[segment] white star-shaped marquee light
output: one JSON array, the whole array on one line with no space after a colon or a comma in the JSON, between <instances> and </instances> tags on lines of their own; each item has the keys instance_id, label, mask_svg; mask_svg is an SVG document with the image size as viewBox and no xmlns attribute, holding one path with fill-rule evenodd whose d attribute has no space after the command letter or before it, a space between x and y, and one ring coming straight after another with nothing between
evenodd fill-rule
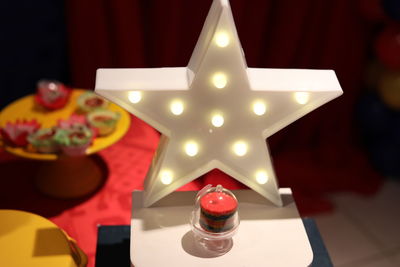
<instances>
[{"instance_id":1,"label":"white star-shaped marquee light","mask_svg":"<svg viewBox=\"0 0 400 267\"><path fill-rule=\"evenodd\" d=\"M273 69L248 68L242 50L228 0L214 0L191 58L187 67L139 69L98 69L96 80L96 92L119 105L146 122L162 133L159 145L147 174L144 186L144 206L149 206L173 191L215 168L219 169L257 192L277 205L283 206L267 145L265 139L304 115L342 94L342 90L334 72L330 70Z\"/></svg>"}]
</instances>

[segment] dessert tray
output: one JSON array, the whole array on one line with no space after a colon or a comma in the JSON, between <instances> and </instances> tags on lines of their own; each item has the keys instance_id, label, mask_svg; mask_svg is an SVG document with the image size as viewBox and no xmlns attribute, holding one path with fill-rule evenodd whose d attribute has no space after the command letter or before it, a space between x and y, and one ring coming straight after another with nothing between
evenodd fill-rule
<instances>
[{"instance_id":1,"label":"dessert tray","mask_svg":"<svg viewBox=\"0 0 400 267\"><path fill-rule=\"evenodd\" d=\"M35 95L28 95L13 102L3 109L0 114L0 127L4 127L7 122L14 122L17 120L30 120L34 119L41 124L41 128L49 128L56 125L58 120L66 120L78 109L77 104L78 97L89 90L73 89L68 102L63 108L55 110L47 110L36 103L35 102ZM85 154L88 155L95 153L111 145L120 139L127 131L130 125L130 116L125 110L114 104L111 102L107 109L120 114L118 122L114 131L110 134L106 136L96 137L91 144L86 150ZM5 150L15 155L27 158L41 160L56 160L66 155L51 153L40 153L21 147L14 147L3 144Z\"/></svg>"}]
</instances>

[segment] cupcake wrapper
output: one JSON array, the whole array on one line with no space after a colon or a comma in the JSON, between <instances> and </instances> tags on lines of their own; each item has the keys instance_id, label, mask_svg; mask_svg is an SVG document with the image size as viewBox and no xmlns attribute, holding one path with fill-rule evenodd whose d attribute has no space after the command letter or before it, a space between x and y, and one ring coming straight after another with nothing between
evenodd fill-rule
<instances>
[{"instance_id":1,"label":"cupcake wrapper","mask_svg":"<svg viewBox=\"0 0 400 267\"><path fill-rule=\"evenodd\" d=\"M78 156L85 155L86 153L86 149L91 145L89 144L85 144L87 145L79 146L62 146L61 148L64 154L68 155L69 156Z\"/></svg>"},{"instance_id":2,"label":"cupcake wrapper","mask_svg":"<svg viewBox=\"0 0 400 267\"><path fill-rule=\"evenodd\" d=\"M213 220L225 220L231 217L235 214L236 210L233 211L233 212L226 214L217 214L219 215L209 213L207 212L203 209L201 209L201 215Z\"/></svg>"},{"instance_id":3,"label":"cupcake wrapper","mask_svg":"<svg viewBox=\"0 0 400 267\"><path fill-rule=\"evenodd\" d=\"M59 147L57 146L34 146L37 152L46 154L53 153L57 153L59 151Z\"/></svg>"},{"instance_id":4,"label":"cupcake wrapper","mask_svg":"<svg viewBox=\"0 0 400 267\"><path fill-rule=\"evenodd\" d=\"M199 221L200 225L204 230L215 233L219 233L231 230L232 229L234 225L233 224L222 226L224 227L218 227L207 224L201 220Z\"/></svg>"}]
</instances>

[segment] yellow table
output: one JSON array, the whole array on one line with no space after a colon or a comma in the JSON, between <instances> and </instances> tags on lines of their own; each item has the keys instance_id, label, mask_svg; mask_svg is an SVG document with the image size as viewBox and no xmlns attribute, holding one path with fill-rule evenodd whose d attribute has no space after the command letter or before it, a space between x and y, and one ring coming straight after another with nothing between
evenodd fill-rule
<instances>
[{"instance_id":1,"label":"yellow table","mask_svg":"<svg viewBox=\"0 0 400 267\"><path fill-rule=\"evenodd\" d=\"M117 124L115 131L108 136L96 138L93 143L86 151L86 156L76 157L69 157L64 155L35 153L23 148L4 146L5 150L15 155L22 157L36 160L40 160L38 171L34 176L37 187L42 192L48 195L61 198L73 198L85 196L93 192L100 186L103 181L104 172L92 155L97 152L113 144L121 138L127 131L130 125L130 119L129 115L125 110L114 104L110 103L109 109L120 113L120 118ZM35 119L40 123L42 128L47 128L56 125L58 119L68 119L72 113L77 110L77 98L86 90L76 90L72 92L71 97L68 103L64 108L53 111L49 111L37 105L34 99L34 95L29 95L18 100L10 104L1 111L0 116L0 127L5 126L8 121L14 122L18 119Z\"/></svg>"},{"instance_id":2,"label":"yellow table","mask_svg":"<svg viewBox=\"0 0 400 267\"><path fill-rule=\"evenodd\" d=\"M87 265L87 258L81 249L77 246L76 242L72 239L63 231L50 221L40 216L27 212L12 210L0 210L0 258L1 266L14 267L28 266L31 267L82 267Z\"/></svg>"}]
</instances>

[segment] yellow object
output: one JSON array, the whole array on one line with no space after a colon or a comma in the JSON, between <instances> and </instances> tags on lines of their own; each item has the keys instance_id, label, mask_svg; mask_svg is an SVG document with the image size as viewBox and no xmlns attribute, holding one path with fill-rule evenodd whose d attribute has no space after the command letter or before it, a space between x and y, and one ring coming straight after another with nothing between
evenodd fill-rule
<instances>
[{"instance_id":1,"label":"yellow object","mask_svg":"<svg viewBox=\"0 0 400 267\"><path fill-rule=\"evenodd\" d=\"M398 71L386 71L382 76L379 85L378 90L381 97L382 98L386 105L395 110L400 110L400 72Z\"/></svg>"},{"instance_id":2,"label":"yellow object","mask_svg":"<svg viewBox=\"0 0 400 267\"><path fill-rule=\"evenodd\" d=\"M87 257L72 238L50 221L40 216L26 212L14 210L0 210L0 258L1 266L14 267L20 267L24 266L35 267L82 267L87 265Z\"/></svg>"},{"instance_id":3,"label":"yellow object","mask_svg":"<svg viewBox=\"0 0 400 267\"><path fill-rule=\"evenodd\" d=\"M14 122L18 119L35 119L41 124L41 128L48 128L56 125L57 121L60 119L65 119L69 118L71 114L77 111L77 98L87 90L73 90L70 100L64 108L52 111L49 111L36 104L34 99L34 95L30 95L19 99L5 107L0 114L0 127L4 127L8 121ZM127 131L130 125L130 119L129 115L125 110L110 102L108 109L112 111L120 113L121 116L113 133L107 136L96 138L91 146L87 149L86 153L87 155L95 153L111 145L120 139ZM6 146L5 149L11 153L22 157L41 160L56 160L61 156L54 154L42 154L28 151L24 148L16 148Z\"/></svg>"}]
</instances>

